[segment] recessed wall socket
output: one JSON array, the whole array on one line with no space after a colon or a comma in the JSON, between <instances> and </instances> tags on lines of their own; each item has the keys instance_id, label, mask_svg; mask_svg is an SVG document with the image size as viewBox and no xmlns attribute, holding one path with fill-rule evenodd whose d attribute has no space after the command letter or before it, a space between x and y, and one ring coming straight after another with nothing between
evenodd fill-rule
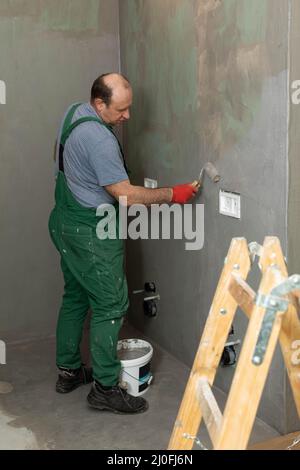
<instances>
[{"instance_id":1,"label":"recessed wall socket","mask_svg":"<svg viewBox=\"0 0 300 470\"><path fill-rule=\"evenodd\" d=\"M158 183L157 180L152 179L148 178L144 178L144 186L145 188L156 189L158 187Z\"/></svg>"},{"instance_id":2,"label":"recessed wall socket","mask_svg":"<svg viewBox=\"0 0 300 470\"><path fill-rule=\"evenodd\" d=\"M237 193L220 190L219 197L219 213L227 216L239 219L241 218L241 199L240 194Z\"/></svg>"}]
</instances>

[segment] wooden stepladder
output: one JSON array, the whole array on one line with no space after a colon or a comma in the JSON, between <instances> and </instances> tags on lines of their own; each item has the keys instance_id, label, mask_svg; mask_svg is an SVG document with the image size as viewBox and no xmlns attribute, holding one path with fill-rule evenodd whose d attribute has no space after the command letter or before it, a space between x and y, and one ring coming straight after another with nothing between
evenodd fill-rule
<instances>
[{"instance_id":1,"label":"wooden stepladder","mask_svg":"<svg viewBox=\"0 0 300 470\"><path fill-rule=\"evenodd\" d=\"M286 265L279 241L276 237L267 237L262 247L254 242L248 246L245 238L236 238L232 241L218 285L177 417L168 448L170 450L187 450L192 449L202 418L205 423L215 450L241 450L246 449L277 342L279 340L298 413L300 418L300 320L298 316L300 292L300 275L288 276ZM249 318L249 323L223 415L222 415L211 389L234 317L238 305ZM259 265L262 275L259 290L257 295L245 281L256 255L259 257Z\"/></svg>"}]
</instances>

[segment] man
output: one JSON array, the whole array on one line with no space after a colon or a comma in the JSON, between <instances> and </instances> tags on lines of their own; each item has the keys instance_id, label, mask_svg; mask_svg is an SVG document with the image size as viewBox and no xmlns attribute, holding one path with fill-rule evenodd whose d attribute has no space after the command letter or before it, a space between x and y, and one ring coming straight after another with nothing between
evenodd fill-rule
<instances>
[{"instance_id":1,"label":"man","mask_svg":"<svg viewBox=\"0 0 300 470\"><path fill-rule=\"evenodd\" d=\"M66 394L82 384L93 382L92 387L87 399L90 406L100 410L108 410L118 413L139 413L147 410L148 404L143 398L130 396L119 384L120 362L117 356L117 343L123 317L128 308L128 295L124 266L123 240L100 240L95 233L99 219L95 214L98 206L105 203L114 204L118 212L118 200L120 196L127 196L128 205L177 202L185 203L196 194L198 187L192 184L181 185L173 188L148 189L132 185L129 180L121 148L111 128L129 119L132 100L132 89L127 79L121 75L113 73L100 76L93 84L90 103L72 105L63 121L58 141L57 176L55 195L56 204L50 216L49 229L51 237L61 256L61 265L65 282L65 290L57 324L57 354L56 361L59 373L55 391ZM90 307L92 311L90 330L90 346L92 370L81 366L80 345L84 321Z\"/></svg>"}]
</instances>

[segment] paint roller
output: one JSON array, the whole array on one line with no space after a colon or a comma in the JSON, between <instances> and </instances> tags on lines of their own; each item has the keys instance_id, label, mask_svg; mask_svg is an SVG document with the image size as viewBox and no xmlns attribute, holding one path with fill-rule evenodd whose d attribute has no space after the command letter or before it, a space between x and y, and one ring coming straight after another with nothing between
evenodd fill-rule
<instances>
[{"instance_id":1,"label":"paint roller","mask_svg":"<svg viewBox=\"0 0 300 470\"><path fill-rule=\"evenodd\" d=\"M218 183L219 182L221 178L216 168L211 162L207 162L201 170L198 178L196 181L196 182L198 186L202 185L205 173L214 183Z\"/></svg>"}]
</instances>

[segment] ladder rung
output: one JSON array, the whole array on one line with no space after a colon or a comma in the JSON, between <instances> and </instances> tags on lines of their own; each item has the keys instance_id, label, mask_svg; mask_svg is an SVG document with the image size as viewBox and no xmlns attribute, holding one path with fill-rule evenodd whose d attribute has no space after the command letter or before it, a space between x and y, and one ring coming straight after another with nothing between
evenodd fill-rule
<instances>
[{"instance_id":1,"label":"ladder rung","mask_svg":"<svg viewBox=\"0 0 300 470\"><path fill-rule=\"evenodd\" d=\"M206 378L202 377L198 381L198 387L197 385L198 393L199 403L203 417L205 423L210 437L214 446L218 437L221 427L223 418L220 410L216 400L209 384Z\"/></svg>"},{"instance_id":2,"label":"ladder rung","mask_svg":"<svg viewBox=\"0 0 300 470\"><path fill-rule=\"evenodd\" d=\"M253 309L255 297L256 295L254 291L248 284L247 282L243 280L240 276L234 273L231 273L228 289L230 293L235 300L246 315L250 318Z\"/></svg>"}]
</instances>

